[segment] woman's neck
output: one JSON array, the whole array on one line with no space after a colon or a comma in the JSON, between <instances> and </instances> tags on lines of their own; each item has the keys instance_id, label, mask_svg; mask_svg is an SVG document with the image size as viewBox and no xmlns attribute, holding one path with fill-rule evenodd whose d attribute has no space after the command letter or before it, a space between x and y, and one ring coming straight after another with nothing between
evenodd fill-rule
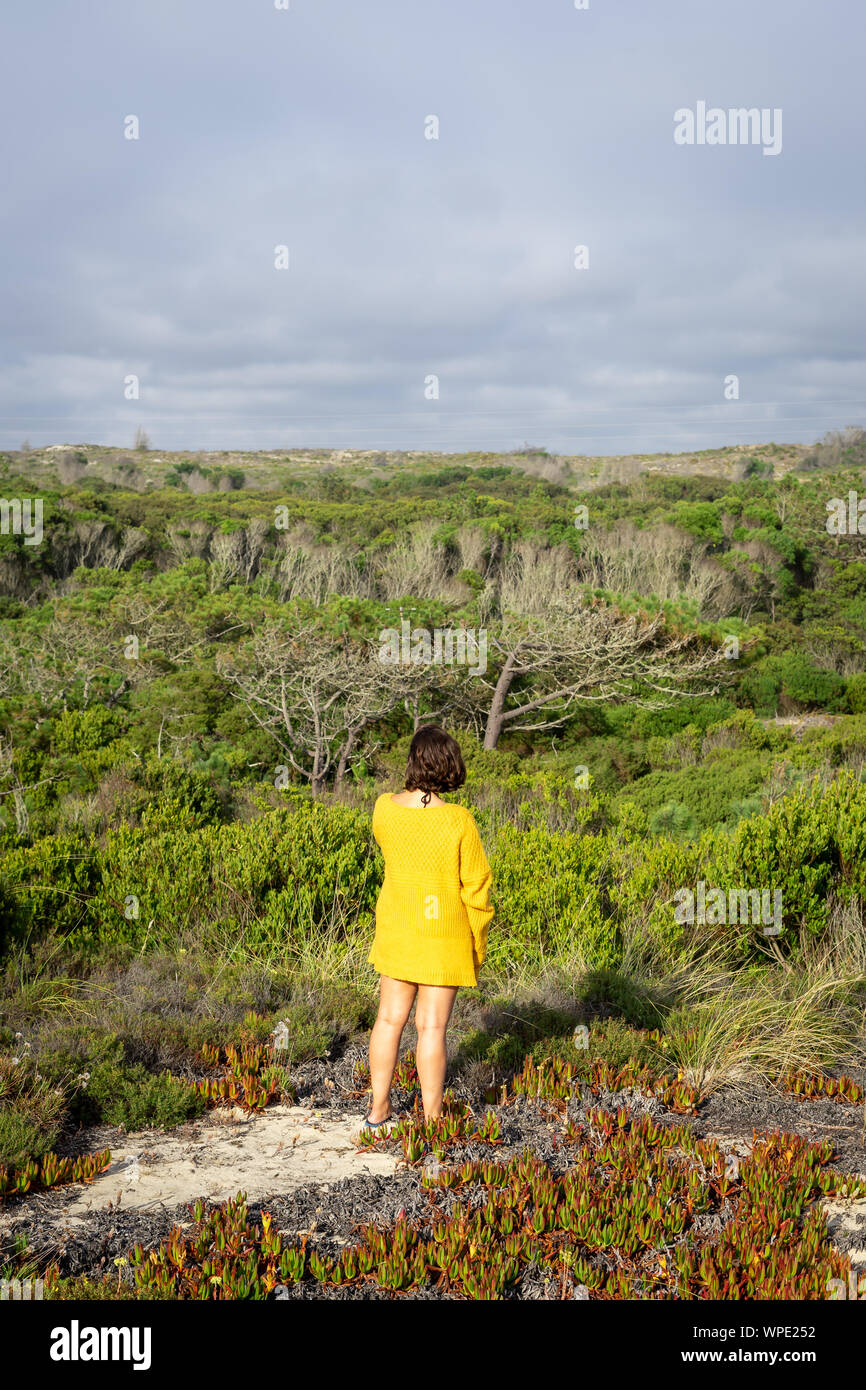
<instances>
[{"instance_id":1,"label":"woman's neck","mask_svg":"<svg viewBox=\"0 0 866 1390\"><path fill-rule=\"evenodd\" d=\"M425 793L423 789L406 789L395 795L394 799L400 804L411 807L436 806L448 804L434 793Z\"/></svg>"}]
</instances>

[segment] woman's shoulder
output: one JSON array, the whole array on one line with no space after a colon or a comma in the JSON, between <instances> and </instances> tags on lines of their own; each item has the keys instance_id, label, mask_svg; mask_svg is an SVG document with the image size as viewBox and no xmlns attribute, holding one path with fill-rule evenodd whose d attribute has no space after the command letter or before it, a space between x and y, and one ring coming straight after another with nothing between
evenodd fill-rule
<instances>
[{"instance_id":1,"label":"woman's shoulder","mask_svg":"<svg viewBox=\"0 0 866 1390\"><path fill-rule=\"evenodd\" d=\"M459 832L462 839L468 835L470 839L481 839L481 833L473 811L466 807L460 806L461 817L459 821Z\"/></svg>"},{"instance_id":2,"label":"woman's shoulder","mask_svg":"<svg viewBox=\"0 0 866 1390\"><path fill-rule=\"evenodd\" d=\"M472 819L472 814L469 810L458 803L441 800L434 804L433 810L447 810L453 813L454 818L463 823ZM384 791L376 797L373 808L374 813L385 805L390 804L400 807L402 803L394 801L392 792Z\"/></svg>"}]
</instances>

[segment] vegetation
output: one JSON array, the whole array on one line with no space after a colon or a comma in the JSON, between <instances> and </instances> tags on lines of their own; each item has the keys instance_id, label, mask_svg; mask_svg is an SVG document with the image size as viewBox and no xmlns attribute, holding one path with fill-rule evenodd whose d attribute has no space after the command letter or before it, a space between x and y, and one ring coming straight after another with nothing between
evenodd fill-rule
<instances>
[{"instance_id":1,"label":"vegetation","mask_svg":"<svg viewBox=\"0 0 866 1390\"><path fill-rule=\"evenodd\" d=\"M788 1095L862 1107L866 962L866 536L849 501L865 489L866 432L849 428L808 450L769 445L677 459L569 460L530 444L510 455L158 455L142 432L133 455L86 446L0 455L0 493L44 502L41 543L5 525L0 536L0 1192L70 1180L64 1144L80 1125L175 1126L218 1104L250 1110L297 1098L297 1069L365 1037L375 1013L375 976L367 961L382 867L369 827L375 794L399 783L413 730L433 718L461 738L469 779L455 798L475 813L493 870L496 915L478 991L460 993L454 1017L454 1078L492 1106L527 1096L556 1108L583 1086L597 1098L595 1118L566 1126L568 1173L549 1171L536 1155L509 1164L461 1162L440 1179L457 1200L423 1226L369 1232L341 1257L285 1244L236 1202L131 1264L115 1295L261 1297L301 1280L405 1290L432 1282L451 1295L498 1298L530 1268L599 1297L789 1297L798 1277L813 1298L845 1265L828 1247L815 1200L838 1186L830 1148L769 1135L734 1182L715 1147L690 1138L686 1122L710 1096L765 1077ZM431 1143L446 1159L458 1142L497 1146L495 1117L470 1121L456 1101L435 1133L414 1116L391 1136L411 1165ZM615 1098L631 1087L684 1119L672 1130L630 1117ZM111 1296L54 1275L52 1297ZM828 527L836 498L854 526ZM485 1274L468 1253L480 1240L490 1254ZM772 1255L751 1267L776 1228ZM453 643L431 658L436 633ZM400 1075L411 1095L411 1057Z\"/></svg>"}]
</instances>

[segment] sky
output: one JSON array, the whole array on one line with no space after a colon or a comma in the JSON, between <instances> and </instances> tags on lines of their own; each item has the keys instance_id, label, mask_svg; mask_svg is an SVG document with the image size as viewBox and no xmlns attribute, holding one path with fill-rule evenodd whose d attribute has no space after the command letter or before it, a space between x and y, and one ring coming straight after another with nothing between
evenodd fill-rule
<instances>
[{"instance_id":1,"label":"sky","mask_svg":"<svg viewBox=\"0 0 866 1390\"><path fill-rule=\"evenodd\" d=\"M369 0L173 0L43 0L6 6L0 23L0 141L4 174L0 216L0 448L82 442L129 447L141 426L156 450L325 448L504 451L530 444L558 453L621 455L771 441L812 443L831 429L866 422L866 229L863 160L866 11L861 0L581 0ZM739 144L730 110L766 111L766 136ZM711 115L713 143L698 143L700 102Z\"/></svg>"}]
</instances>

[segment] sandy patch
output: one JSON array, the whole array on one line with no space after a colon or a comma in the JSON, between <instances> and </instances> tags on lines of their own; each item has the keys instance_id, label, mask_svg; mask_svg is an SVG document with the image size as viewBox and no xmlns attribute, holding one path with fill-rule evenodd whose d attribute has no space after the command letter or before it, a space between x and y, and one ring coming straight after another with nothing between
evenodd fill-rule
<instances>
[{"instance_id":1,"label":"sandy patch","mask_svg":"<svg viewBox=\"0 0 866 1390\"><path fill-rule=\"evenodd\" d=\"M860 1275L866 1273L866 1199L849 1198L824 1199L822 1204L825 1210L830 1237L834 1245L848 1255L852 1263Z\"/></svg>"},{"instance_id":2,"label":"sandy patch","mask_svg":"<svg viewBox=\"0 0 866 1390\"><path fill-rule=\"evenodd\" d=\"M329 1185L344 1177L394 1174L398 1158L378 1150L358 1152L357 1139L361 1117L349 1119L298 1106L275 1105L253 1116L236 1108L216 1111L179 1132L151 1130L132 1133L124 1144L112 1146L112 1163L93 1183L79 1186L76 1195L63 1207L63 1220L73 1227L86 1223L87 1217L112 1205L126 1211L146 1211L162 1206L168 1209L202 1198L220 1203L244 1190L250 1202L291 1192L310 1183ZM21 1220L27 1198L0 1213L0 1229L11 1219Z\"/></svg>"}]
</instances>

